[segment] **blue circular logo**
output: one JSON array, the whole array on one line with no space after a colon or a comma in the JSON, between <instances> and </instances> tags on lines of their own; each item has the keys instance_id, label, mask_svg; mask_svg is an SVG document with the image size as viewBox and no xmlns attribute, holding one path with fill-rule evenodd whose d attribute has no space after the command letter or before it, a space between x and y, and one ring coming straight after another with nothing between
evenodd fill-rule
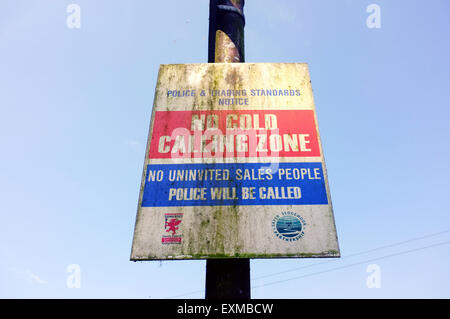
<instances>
[{"instance_id":1,"label":"blue circular logo","mask_svg":"<svg viewBox=\"0 0 450 319\"><path fill-rule=\"evenodd\" d=\"M296 241L304 236L304 232L306 224L305 220L299 215L293 212L287 211L288 212L283 212L279 215L276 215L272 221L272 227L276 236L281 239L285 241Z\"/></svg>"}]
</instances>

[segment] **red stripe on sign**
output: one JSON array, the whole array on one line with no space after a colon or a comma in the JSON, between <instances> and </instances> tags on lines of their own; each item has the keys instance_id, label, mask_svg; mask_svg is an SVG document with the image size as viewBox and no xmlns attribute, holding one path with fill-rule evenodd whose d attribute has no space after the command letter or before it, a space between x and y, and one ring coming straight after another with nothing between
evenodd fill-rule
<instances>
[{"instance_id":1,"label":"red stripe on sign","mask_svg":"<svg viewBox=\"0 0 450 319\"><path fill-rule=\"evenodd\" d=\"M155 112L154 124L148 157L156 159L171 158L212 158L235 157L311 157L320 156L319 146L313 110L262 110L234 111L226 110L224 111L159 111Z\"/></svg>"}]
</instances>

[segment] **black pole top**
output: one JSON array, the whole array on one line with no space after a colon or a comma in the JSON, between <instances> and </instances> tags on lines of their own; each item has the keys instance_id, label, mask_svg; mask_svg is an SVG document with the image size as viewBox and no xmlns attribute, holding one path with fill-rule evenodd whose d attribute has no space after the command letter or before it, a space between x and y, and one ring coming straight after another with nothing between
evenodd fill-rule
<instances>
[{"instance_id":1,"label":"black pole top","mask_svg":"<svg viewBox=\"0 0 450 319\"><path fill-rule=\"evenodd\" d=\"M216 50L224 50L228 49L222 46L216 47L217 31L223 32L233 43L237 50L238 56L234 58L234 62L245 62L244 47L244 35L245 17L243 11L245 0L210 0L210 12L209 31L208 54L208 63L219 62L225 62L223 61L216 61ZM229 54L234 54L231 52L227 53L219 52L219 56L223 56Z\"/></svg>"}]
</instances>

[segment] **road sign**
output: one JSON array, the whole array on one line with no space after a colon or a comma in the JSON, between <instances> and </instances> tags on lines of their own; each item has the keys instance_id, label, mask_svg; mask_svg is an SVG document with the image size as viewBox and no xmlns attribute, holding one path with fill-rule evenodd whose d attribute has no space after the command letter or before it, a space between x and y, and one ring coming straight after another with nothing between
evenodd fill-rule
<instances>
[{"instance_id":1,"label":"road sign","mask_svg":"<svg viewBox=\"0 0 450 319\"><path fill-rule=\"evenodd\" d=\"M325 166L307 65L302 63L205 63L193 64L160 65L144 166L131 256L131 260L173 259L304 257L339 257L339 250Z\"/></svg>"}]
</instances>

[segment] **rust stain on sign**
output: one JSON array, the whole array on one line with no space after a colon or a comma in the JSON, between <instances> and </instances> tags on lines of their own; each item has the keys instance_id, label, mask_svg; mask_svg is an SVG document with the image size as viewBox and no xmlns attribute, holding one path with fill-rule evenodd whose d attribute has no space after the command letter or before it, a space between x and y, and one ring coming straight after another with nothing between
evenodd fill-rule
<instances>
[{"instance_id":1,"label":"rust stain on sign","mask_svg":"<svg viewBox=\"0 0 450 319\"><path fill-rule=\"evenodd\" d=\"M302 63L219 63L209 64L192 64L161 65L158 77L143 173L131 256L131 260L168 259L304 257L339 257L339 251L328 183L307 65Z\"/></svg>"}]
</instances>

